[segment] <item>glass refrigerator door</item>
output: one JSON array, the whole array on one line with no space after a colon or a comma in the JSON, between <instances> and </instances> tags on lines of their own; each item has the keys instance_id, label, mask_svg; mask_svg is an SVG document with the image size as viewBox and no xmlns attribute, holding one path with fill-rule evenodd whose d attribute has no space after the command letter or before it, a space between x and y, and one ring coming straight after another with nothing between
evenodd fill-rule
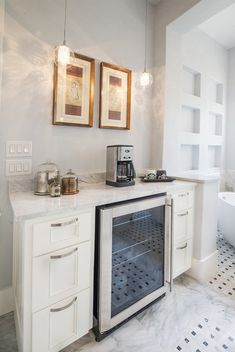
<instances>
[{"instance_id":1,"label":"glass refrigerator door","mask_svg":"<svg viewBox=\"0 0 235 352\"><path fill-rule=\"evenodd\" d=\"M111 304L111 317L113 317L143 298L147 295L163 286L164 286L164 261L165 205L156 207L113 218L112 223L112 281Z\"/></svg>"}]
</instances>

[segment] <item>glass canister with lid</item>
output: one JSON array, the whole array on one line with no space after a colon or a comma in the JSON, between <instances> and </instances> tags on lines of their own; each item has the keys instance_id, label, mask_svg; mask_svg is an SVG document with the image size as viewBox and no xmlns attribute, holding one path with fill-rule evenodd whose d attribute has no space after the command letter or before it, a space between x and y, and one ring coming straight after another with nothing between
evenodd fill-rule
<instances>
[{"instance_id":1,"label":"glass canister with lid","mask_svg":"<svg viewBox=\"0 0 235 352\"><path fill-rule=\"evenodd\" d=\"M78 178L76 174L71 170L73 169L69 169L67 173L62 177L62 194L65 195L73 195L78 193L79 192L78 185Z\"/></svg>"},{"instance_id":2,"label":"glass canister with lid","mask_svg":"<svg viewBox=\"0 0 235 352\"><path fill-rule=\"evenodd\" d=\"M52 162L47 162L40 165L39 165L36 171L34 181L34 193L37 195L49 195L50 193L50 185L54 182L55 178L59 177L59 170L56 164Z\"/></svg>"}]
</instances>

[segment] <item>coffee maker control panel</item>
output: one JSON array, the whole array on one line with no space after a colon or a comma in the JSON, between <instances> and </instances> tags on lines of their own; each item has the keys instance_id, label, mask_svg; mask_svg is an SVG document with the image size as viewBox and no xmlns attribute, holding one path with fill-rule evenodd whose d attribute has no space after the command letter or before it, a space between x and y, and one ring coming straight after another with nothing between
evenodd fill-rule
<instances>
[{"instance_id":1,"label":"coffee maker control panel","mask_svg":"<svg viewBox=\"0 0 235 352\"><path fill-rule=\"evenodd\" d=\"M123 146L118 148L118 161L128 161L133 160L133 147L128 147L130 146L123 147Z\"/></svg>"}]
</instances>

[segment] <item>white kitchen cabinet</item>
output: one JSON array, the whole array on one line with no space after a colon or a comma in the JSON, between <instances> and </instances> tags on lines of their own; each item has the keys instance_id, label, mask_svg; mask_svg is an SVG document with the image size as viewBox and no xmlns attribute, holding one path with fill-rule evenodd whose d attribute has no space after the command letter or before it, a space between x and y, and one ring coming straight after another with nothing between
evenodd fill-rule
<instances>
[{"instance_id":1,"label":"white kitchen cabinet","mask_svg":"<svg viewBox=\"0 0 235 352\"><path fill-rule=\"evenodd\" d=\"M188 240L175 244L174 249L174 278L178 276L189 269L191 267L192 257L192 239L188 239Z\"/></svg>"},{"instance_id":2,"label":"white kitchen cabinet","mask_svg":"<svg viewBox=\"0 0 235 352\"><path fill-rule=\"evenodd\" d=\"M54 352L59 351L71 343L87 333L90 328L89 316L90 314L90 303L89 298L91 290L87 289L62 301L61 301L38 312L33 314L32 321L32 352Z\"/></svg>"},{"instance_id":3,"label":"white kitchen cabinet","mask_svg":"<svg viewBox=\"0 0 235 352\"><path fill-rule=\"evenodd\" d=\"M192 262L193 247L194 227L194 189L179 192L172 194L173 203L172 230L172 240L173 242L172 247L173 251L172 255L173 265L173 278L175 278L189 269L190 269Z\"/></svg>"},{"instance_id":4,"label":"white kitchen cabinet","mask_svg":"<svg viewBox=\"0 0 235 352\"><path fill-rule=\"evenodd\" d=\"M35 311L62 299L67 296L87 288L90 286L91 258L91 244L90 240L85 242L59 251L54 252L34 258L33 257L32 280L32 309Z\"/></svg>"},{"instance_id":5,"label":"white kitchen cabinet","mask_svg":"<svg viewBox=\"0 0 235 352\"><path fill-rule=\"evenodd\" d=\"M14 223L14 231L13 287L15 306L15 316L18 346L20 352L57 352L85 334L92 328L93 316L93 278L94 234L95 208L80 211L67 211L65 216L55 216L36 218Z\"/></svg>"}]
</instances>

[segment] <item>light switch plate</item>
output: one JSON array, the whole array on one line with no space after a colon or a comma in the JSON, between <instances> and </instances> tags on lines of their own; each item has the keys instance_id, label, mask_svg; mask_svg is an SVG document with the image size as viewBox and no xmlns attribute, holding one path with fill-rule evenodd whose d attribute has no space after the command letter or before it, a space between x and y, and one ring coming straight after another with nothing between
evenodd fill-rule
<instances>
[{"instance_id":1,"label":"light switch plate","mask_svg":"<svg viewBox=\"0 0 235 352\"><path fill-rule=\"evenodd\" d=\"M10 159L6 160L6 176L29 175L32 173L32 159L27 159L27 158L25 159Z\"/></svg>"},{"instance_id":2,"label":"light switch plate","mask_svg":"<svg viewBox=\"0 0 235 352\"><path fill-rule=\"evenodd\" d=\"M7 141L6 144L6 156L7 158L12 157L28 157L32 156L32 141Z\"/></svg>"}]
</instances>

